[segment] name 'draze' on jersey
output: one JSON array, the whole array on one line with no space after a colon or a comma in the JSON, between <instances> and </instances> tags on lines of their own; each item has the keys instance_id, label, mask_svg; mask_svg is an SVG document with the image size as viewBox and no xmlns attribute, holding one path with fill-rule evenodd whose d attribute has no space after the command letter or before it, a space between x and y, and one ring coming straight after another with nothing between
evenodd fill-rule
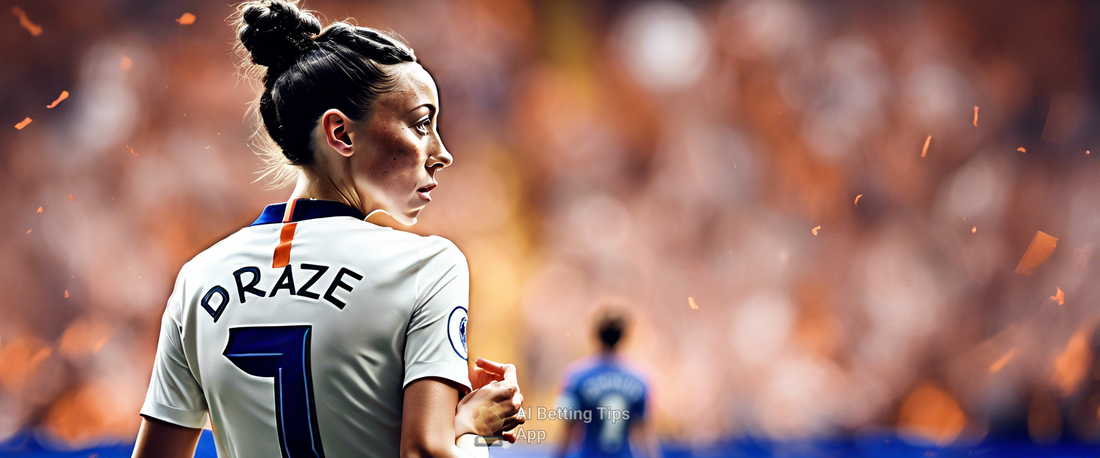
<instances>
[{"instance_id":1,"label":"name 'draze' on jersey","mask_svg":"<svg viewBox=\"0 0 1100 458\"><path fill-rule=\"evenodd\" d=\"M310 290L326 273L331 267L322 265L303 263L299 265L299 278L309 277L304 284L296 288L292 265L287 265L278 279L270 288L270 292L266 292L258 286L261 282L260 268L253 266L243 267L232 273L236 289L236 297L241 304L245 303L249 294L259 297L274 297L280 293L308 298L314 300L323 299L342 310L346 303L335 296L337 288L350 292L355 287L345 282L345 278L350 278L356 281L362 280L363 276L345 267L341 267L328 283L323 293ZM230 293L222 285L215 285L206 292L201 301L202 306L216 322L225 310L231 298Z\"/></svg>"}]
</instances>

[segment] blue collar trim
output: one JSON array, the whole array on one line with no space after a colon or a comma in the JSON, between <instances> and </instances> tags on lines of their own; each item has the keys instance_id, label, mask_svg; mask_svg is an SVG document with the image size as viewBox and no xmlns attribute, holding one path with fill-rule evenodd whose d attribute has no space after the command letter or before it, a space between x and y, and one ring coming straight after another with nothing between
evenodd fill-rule
<instances>
[{"instance_id":1,"label":"blue collar trim","mask_svg":"<svg viewBox=\"0 0 1100 458\"><path fill-rule=\"evenodd\" d=\"M363 221L366 217L358 210L342 202L326 200L296 199L289 223L316 218L340 216L349 216ZM267 205L259 218L249 226L283 222L286 207L287 203Z\"/></svg>"}]
</instances>

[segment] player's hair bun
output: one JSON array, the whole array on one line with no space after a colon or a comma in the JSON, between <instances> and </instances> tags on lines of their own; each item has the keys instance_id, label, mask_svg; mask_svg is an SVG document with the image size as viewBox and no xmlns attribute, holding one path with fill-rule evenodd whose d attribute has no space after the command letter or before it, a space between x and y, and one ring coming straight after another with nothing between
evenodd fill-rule
<instances>
[{"instance_id":1,"label":"player's hair bun","mask_svg":"<svg viewBox=\"0 0 1100 458\"><path fill-rule=\"evenodd\" d=\"M297 61L303 52L316 47L313 37L321 31L321 24L316 17L300 10L295 4L280 0L265 0L250 2L241 6L243 23L239 31L239 39L248 52L253 63L275 69L282 69Z\"/></svg>"}]
</instances>

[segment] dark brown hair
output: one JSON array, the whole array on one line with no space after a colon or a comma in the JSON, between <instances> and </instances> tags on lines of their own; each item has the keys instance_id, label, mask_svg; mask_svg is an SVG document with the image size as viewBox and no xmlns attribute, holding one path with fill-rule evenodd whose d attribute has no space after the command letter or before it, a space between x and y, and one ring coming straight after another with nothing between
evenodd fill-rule
<instances>
[{"instance_id":1,"label":"dark brown hair","mask_svg":"<svg viewBox=\"0 0 1100 458\"><path fill-rule=\"evenodd\" d=\"M622 308L614 307L606 307L599 316L596 323L596 333L604 348L609 349L613 349L621 339L628 325L629 319L626 313Z\"/></svg>"},{"instance_id":2,"label":"dark brown hair","mask_svg":"<svg viewBox=\"0 0 1100 458\"><path fill-rule=\"evenodd\" d=\"M373 101L381 94L393 89L397 85L398 74L392 67L397 64L416 61L413 50L399 38L374 29L354 26L342 21L334 22L322 30L321 23L311 12L299 9L297 1L264 0L241 3L231 18L239 39L234 50L245 55L239 68L243 68L246 78L262 84L262 91L250 109L255 123L261 156L267 165L260 178L269 178L276 187L294 178L294 168L288 166L308 167L314 163L311 133L325 110L338 109L352 120L359 121L368 116Z\"/></svg>"}]
</instances>

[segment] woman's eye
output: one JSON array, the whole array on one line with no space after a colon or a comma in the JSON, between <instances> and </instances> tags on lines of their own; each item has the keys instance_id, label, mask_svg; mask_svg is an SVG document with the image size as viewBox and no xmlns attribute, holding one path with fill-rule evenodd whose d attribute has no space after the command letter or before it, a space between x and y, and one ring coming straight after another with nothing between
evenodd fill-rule
<instances>
[{"instance_id":1,"label":"woman's eye","mask_svg":"<svg viewBox=\"0 0 1100 458\"><path fill-rule=\"evenodd\" d=\"M427 134L429 129L430 123L431 123L430 119L427 119L417 125L416 127L417 131L423 134Z\"/></svg>"}]
</instances>

